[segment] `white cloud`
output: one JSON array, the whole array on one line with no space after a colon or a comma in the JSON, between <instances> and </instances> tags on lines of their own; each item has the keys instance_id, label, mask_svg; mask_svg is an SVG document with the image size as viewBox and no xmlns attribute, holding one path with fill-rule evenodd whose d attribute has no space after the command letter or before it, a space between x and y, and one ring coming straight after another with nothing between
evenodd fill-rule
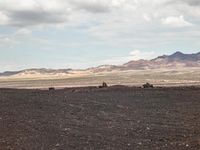
<instances>
[{"instance_id":1,"label":"white cloud","mask_svg":"<svg viewBox=\"0 0 200 150\"><path fill-rule=\"evenodd\" d=\"M8 24L9 19L4 13L0 11L0 25L4 25Z\"/></svg>"},{"instance_id":2,"label":"white cloud","mask_svg":"<svg viewBox=\"0 0 200 150\"><path fill-rule=\"evenodd\" d=\"M120 65L124 63L128 63L127 62L135 60L135 61L138 60L144 59L145 60L149 60L157 57L158 55L156 52L152 51L148 52L139 50L134 50L130 52L129 55L121 57L116 57L109 59L103 60L99 63L101 64L105 64Z\"/></svg>"},{"instance_id":3,"label":"white cloud","mask_svg":"<svg viewBox=\"0 0 200 150\"><path fill-rule=\"evenodd\" d=\"M0 36L0 48L5 49L12 48L17 44L19 43L11 37L2 36L1 38Z\"/></svg>"},{"instance_id":4,"label":"white cloud","mask_svg":"<svg viewBox=\"0 0 200 150\"><path fill-rule=\"evenodd\" d=\"M148 22L150 22L152 19L149 15L145 14L143 14L143 18Z\"/></svg>"},{"instance_id":5,"label":"white cloud","mask_svg":"<svg viewBox=\"0 0 200 150\"><path fill-rule=\"evenodd\" d=\"M166 18L162 18L161 20L163 25L166 25L172 27L186 27L194 25L193 24L185 20L183 15L182 15L178 17L171 16Z\"/></svg>"},{"instance_id":6,"label":"white cloud","mask_svg":"<svg viewBox=\"0 0 200 150\"><path fill-rule=\"evenodd\" d=\"M176 3L177 1L180 5L180 3L184 3L188 5L197 7L200 6L200 1L198 0L176 0ZM171 3L175 2L173 1L175 0L171 1Z\"/></svg>"},{"instance_id":7,"label":"white cloud","mask_svg":"<svg viewBox=\"0 0 200 150\"><path fill-rule=\"evenodd\" d=\"M18 0L17 2L13 2L13 0L8 0L4 1L0 1L0 25L7 25L21 27L23 28L29 26L53 25L57 26L61 24L67 24L72 22L76 22L76 18L84 21L91 21L98 16L98 22L103 23L108 18L114 20L111 18L116 18L122 22L125 20L129 19L129 22L126 24L138 24L139 27L142 22L143 24L142 19L148 22L153 20L158 21L156 20L162 18L162 24L178 27L183 26L188 26L192 24L184 20L183 16L177 17L173 17L184 13L184 15L188 15L185 13L191 13L193 9L189 7L187 11L182 10L178 9L177 5L183 4L187 4L189 5L198 3L197 0L191 0L192 2L185 0L181 3L181 0L175 0L172 4L171 0L109 0L111 1L105 0L47 0ZM164 18L167 15L171 17ZM94 16L99 13L101 15ZM86 19L87 20L82 20L82 18ZM104 13L108 13L105 16ZM195 16L197 13L194 13Z\"/></svg>"},{"instance_id":8,"label":"white cloud","mask_svg":"<svg viewBox=\"0 0 200 150\"><path fill-rule=\"evenodd\" d=\"M62 6L62 0L45 0L41 1L37 0L18 0L16 3L11 0L7 0L6 2L2 1L0 1L0 16L4 15L4 18L6 18L6 25L13 26L21 27L32 26L44 25L55 24L55 25L60 23L67 22L68 17L69 13L69 10L66 3L65 4L64 1Z\"/></svg>"},{"instance_id":9,"label":"white cloud","mask_svg":"<svg viewBox=\"0 0 200 150\"><path fill-rule=\"evenodd\" d=\"M113 8L120 4L122 4L121 0L115 0L111 1L103 0L84 0L86 1L78 0L24 0L18 0L17 2L13 2L13 0L8 0L6 1L0 1L0 25L5 25L21 27L23 28L29 26L53 25L66 24L70 22L68 21L73 21L73 17L78 15L79 16L83 16L83 13L86 17L91 15L89 13L93 14L102 13L107 13Z\"/></svg>"},{"instance_id":10,"label":"white cloud","mask_svg":"<svg viewBox=\"0 0 200 150\"><path fill-rule=\"evenodd\" d=\"M199 49L199 43L195 48L194 43L198 43L200 36L200 23L199 19L200 17L199 0L16 0L0 0L0 33L6 36L0 36L0 47L3 50L12 45L17 52L20 48L25 50L28 49L45 50L49 49L57 53L59 58L61 53L56 52L59 50L69 51L69 57L74 57L70 55L74 51L80 51L88 49L89 58L94 56L98 57L90 64L97 63L100 58L108 58L107 53L117 53L115 58L104 60L98 64L121 64L131 60L146 59L150 59L155 57L160 49L171 50L182 49ZM121 56L126 49L141 49L139 50L135 50L126 55ZM155 49L155 52L139 51L150 49ZM76 58L78 59L84 56L79 56L80 52L77 52ZM104 56L99 56L100 50ZM186 29L181 27L191 27ZM62 28L62 33L60 32L60 28ZM82 64L87 65L88 62ZM38 53L33 51L33 54Z\"/></svg>"},{"instance_id":11,"label":"white cloud","mask_svg":"<svg viewBox=\"0 0 200 150\"><path fill-rule=\"evenodd\" d=\"M77 30L76 35L81 29L81 35L84 29L84 36L88 36L95 42L101 42L106 44L109 46L135 48L142 49L150 47L154 44L154 45L158 44L162 45L171 40L176 41L178 37L191 37L193 33L197 30L200 13L199 9L192 7L188 0L181 1L181 0L157 0L80 0L20 0L16 1L10 0L2 1L0 0L0 26L13 27L16 34L26 35L31 34L32 30L39 29L41 32L50 26L52 29L63 28L64 33L68 27L73 28L73 31ZM169 27L186 27L191 26L186 33L185 28L173 29ZM76 41L80 45L84 45L84 42ZM197 0L191 0L193 5ZM189 22L184 18L188 18ZM69 34L73 34L73 32L69 32ZM34 37L39 39L42 37ZM42 27L36 29L35 27ZM49 40L52 37L48 37ZM200 35L199 33L196 37ZM195 26L191 25L195 24Z\"/></svg>"},{"instance_id":12,"label":"white cloud","mask_svg":"<svg viewBox=\"0 0 200 150\"><path fill-rule=\"evenodd\" d=\"M18 30L15 32L15 35L20 36L25 36L33 34L32 33L32 31L26 28L22 28Z\"/></svg>"},{"instance_id":13,"label":"white cloud","mask_svg":"<svg viewBox=\"0 0 200 150\"><path fill-rule=\"evenodd\" d=\"M101 13L108 12L110 10L111 4L109 1L105 0L84 0L86 1L80 0L70 0L70 2L74 7L75 5L75 8L84 10L94 13Z\"/></svg>"},{"instance_id":14,"label":"white cloud","mask_svg":"<svg viewBox=\"0 0 200 150\"><path fill-rule=\"evenodd\" d=\"M135 50L131 52L130 51L130 56L129 57L133 60L147 59L151 59L156 57L156 55L154 51L146 52L144 52L139 50Z\"/></svg>"}]
</instances>

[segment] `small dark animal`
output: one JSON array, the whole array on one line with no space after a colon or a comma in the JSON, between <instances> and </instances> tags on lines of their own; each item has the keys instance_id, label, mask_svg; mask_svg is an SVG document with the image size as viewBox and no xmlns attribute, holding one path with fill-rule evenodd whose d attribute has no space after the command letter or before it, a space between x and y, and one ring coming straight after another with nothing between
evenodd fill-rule
<instances>
[{"instance_id":1,"label":"small dark animal","mask_svg":"<svg viewBox=\"0 0 200 150\"><path fill-rule=\"evenodd\" d=\"M147 83L143 85L143 88L153 88L153 84Z\"/></svg>"},{"instance_id":2,"label":"small dark animal","mask_svg":"<svg viewBox=\"0 0 200 150\"><path fill-rule=\"evenodd\" d=\"M102 85L99 86L99 88L104 88L108 87L107 83L103 82Z\"/></svg>"},{"instance_id":3,"label":"small dark animal","mask_svg":"<svg viewBox=\"0 0 200 150\"><path fill-rule=\"evenodd\" d=\"M49 90L50 91L54 91L56 89L54 87L50 87Z\"/></svg>"}]
</instances>

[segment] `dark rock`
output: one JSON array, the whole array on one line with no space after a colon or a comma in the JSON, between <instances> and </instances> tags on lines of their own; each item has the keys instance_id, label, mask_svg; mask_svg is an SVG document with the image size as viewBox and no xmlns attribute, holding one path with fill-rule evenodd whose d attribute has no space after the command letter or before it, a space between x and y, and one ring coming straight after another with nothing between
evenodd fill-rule
<instances>
[{"instance_id":1,"label":"dark rock","mask_svg":"<svg viewBox=\"0 0 200 150\"><path fill-rule=\"evenodd\" d=\"M153 88L153 84L147 83L143 85L143 88Z\"/></svg>"},{"instance_id":2,"label":"dark rock","mask_svg":"<svg viewBox=\"0 0 200 150\"><path fill-rule=\"evenodd\" d=\"M105 82L103 82L102 85L99 86L99 88L104 88L108 87L107 83Z\"/></svg>"},{"instance_id":3,"label":"dark rock","mask_svg":"<svg viewBox=\"0 0 200 150\"><path fill-rule=\"evenodd\" d=\"M56 89L54 87L50 87L49 90L50 91L54 91Z\"/></svg>"}]
</instances>

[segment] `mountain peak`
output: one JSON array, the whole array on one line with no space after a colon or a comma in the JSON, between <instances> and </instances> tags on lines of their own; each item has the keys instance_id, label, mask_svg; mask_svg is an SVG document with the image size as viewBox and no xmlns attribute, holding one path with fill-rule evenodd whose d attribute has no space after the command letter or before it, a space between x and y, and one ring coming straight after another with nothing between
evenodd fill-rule
<instances>
[{"instance_id":1,"label":"mountain peak","mask_svg":"<svg viewBox=\"0 0 200 150\"><path fill-rule=\"evenodd\" d=\"M168 56L169 59L181 59L181 60L186 58L190 58L191 57L187 54L185 54L179 51L178 51L173 54Z\"/></svg>"},{"instance_id":2,"label":"mountain peak","mask_svg":"<svg viewBox=\"0 0 200 150\"><path fill-rule=\"evenodd\" d=\"M177 51L173 54L169 56L176 56L174 57L185 55L185 54L179 51Z\"/></svg>"},{"instance_id":3,"label":"mountain peak","mask_svg":"<svg viewBox=\"0 0 200 150\"><path fill-rule=\"evenodd\" d=\"M175 62L188 63L188 62L195 63L193 62L197 63L199 60L200 62L200 58L199 53L191 54L185 54L179 51L176 52L171 55L166 56L164 59L170 63L171 62Z\"/></svg>"}]
</instances>

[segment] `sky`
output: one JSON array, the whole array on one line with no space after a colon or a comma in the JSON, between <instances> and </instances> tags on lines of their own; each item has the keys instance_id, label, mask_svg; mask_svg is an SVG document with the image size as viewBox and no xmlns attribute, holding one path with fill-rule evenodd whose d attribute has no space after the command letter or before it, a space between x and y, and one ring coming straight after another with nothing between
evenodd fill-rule
<instances>
[{"instance_id":1,"label":"sky","mask_svg":"<svg viewBox=\"0 0 200 150\"><path fill-rule=\"evenodd\" d=\"M0 0L0 71L17 70L32 68L68 68L79 69L106 64L112 64L117 65L125 63L131 60L146 59L151 59L164 54L171 54L177 51L181 51L185 53L195 53L200 51L200 0L16 0Z\"/></svg>"}]
</instances>

